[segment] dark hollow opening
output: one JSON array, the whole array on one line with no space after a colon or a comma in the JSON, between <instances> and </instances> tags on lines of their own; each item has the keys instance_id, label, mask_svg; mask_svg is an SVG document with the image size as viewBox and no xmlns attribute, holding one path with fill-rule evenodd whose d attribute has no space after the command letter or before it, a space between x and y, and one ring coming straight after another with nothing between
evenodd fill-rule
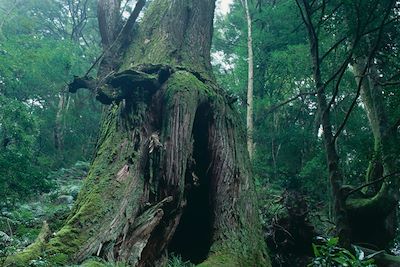
<instances>
[{"instance_id":1,"label":"dark hollow opening","mask_svg":"<svg viewBox=\"0 0 400 267\"><path fill-rule=\"evenodd\" d=\"M192 160L188 164L185 183L185 195L187 200L187 204L184 210L179 224L172 240L169 246L169 252L181 256L184 261L189 261L195 264L200 263L206 259L211 246L212 230L212 221L211 217L212 209L209 196L210 182L207 176L207 170L210 164L208 145L208 117L207 113L208 107L204 106L199 108L196 113L193 129L193 135L194 139Z\"/></svg>"}]
</instances>

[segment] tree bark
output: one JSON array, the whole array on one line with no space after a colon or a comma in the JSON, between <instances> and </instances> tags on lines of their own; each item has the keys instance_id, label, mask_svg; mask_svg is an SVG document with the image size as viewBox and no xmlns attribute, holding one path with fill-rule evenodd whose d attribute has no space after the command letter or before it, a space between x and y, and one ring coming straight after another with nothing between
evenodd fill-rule
<instances>
[{"instance_id":1,"label":"tree bark","mask_svg":"<svg viewBox=\"0 0 400 267\"><path fill-rule=\"evenodd\" d=\"M254 84L254 61L253 50L252 27L252 22L251 18L250 11L247 0L241 0L242 5L245 11L246 18L247 24L247 37L248 59L248 76L247 99L247 147L249 154L251 160L254 154L254 140L253 136L254 130L254 124L253 120L254 114L253 110L254 110L253 98Z\"/></svg>"},{"instance_id":2,"label":"tree bark","mask_svg":"<svg viewBox=\"0 0 400 267\"><path fill-rule=\"evenodd\" d=\"M87 178L70 215L62 228L48 241L42 254L53 264L81 263L93 256L114 262L121 262L134 266L162 266L171 251L201 266L270 266L261 232L259 217L255 206L254 187L251 175L249 158L245 147L246 137L236 114L230 105L225 92L216 85L211 69L210 52L215 0L154 0L148 8L129 45L118 60L118 69L89 81L80 80L69 89L73 91L80 87L88 87L96 91L97 99L108 106L103 116L97 151ZM8 258L6 266L20 265L33 258L16 256Z\"/></svg>"},{"instance_id":3,"label":"tree bark","mask_svg":"<svg viewBox=\"0 0 400 267\"><path fill-rule=\"evenodd\" d=\"M122 22L121 21L120 10L121 0L99 0L97 8L98 16L98 20L101 39L102 44L103 48L107 48L113 43L115 39Z\"/></svg>"},{"instance_id":4,"label":"tree bark","mask_svg":"<svg viewBox=\"0 0 400 267\"><path fill-rule=\"evenodd\" d=\"M121 0L99 0L97 7L97 13L99 28L103 50L102 60L98 71L100 77L104 76L118 68L117 60L119 59L120 55L117 54L117 51L111 49L116 46L115 42L119 32L122 26L122 22L121 17L119 12L120 10Z\"/></svg>"}]
</instances>

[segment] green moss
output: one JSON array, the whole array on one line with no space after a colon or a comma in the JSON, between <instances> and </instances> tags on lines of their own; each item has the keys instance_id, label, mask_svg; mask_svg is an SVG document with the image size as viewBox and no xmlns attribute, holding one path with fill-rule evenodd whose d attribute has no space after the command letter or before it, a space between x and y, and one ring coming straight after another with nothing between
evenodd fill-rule
<instances>
[{"instance_id":1,"label":"green moss","mask_svg":"<svg viewBox=\"0 0 400 267\"><path fill-rule=\"evenodd\" d=\"M198 265L200 267L243 267L251 266L264 267L272 267L267 253L265 250L265 245L261 235L257 226L245 223L242 230L234 229L228 230L224 230L224 237L226 239L222 242L217 242L213 244L210 255L205 262Z\"/></svg>"},{"instance_id":2,"label":"green moss","mask_svg":"<svg viewBox=\"0 0 400 267\"><path fill-rule=\"evenodd\" d=\"M172 100L175 98L179 98L179 101L186 103L189 105L197 105L197 103L203 101L216 95L214 91L211 87L206 85L190 72L181 70L183 71L178 71L173 74L166 83L166 88L165 97L167 104L171 105L173 102ZM188 101L190 102L183 102Z\"/></svg>"},{"instance_id":3,"label":"green moss","mask_svg":"<svg viewBox=\"0 0 400 267\"><path fill-rule=\"evenodd\" d=\"M8 257L4 263L4 266L6 267L10 266L15 267L23 267L28 266L30 261L34 259L36 259L40 257L45 247L47 239L50 234L50 230L48 224L44 221L42 229L34 243L27 247L26 249L19 253L15 255Z\"/></svg>"},{"instance_id":4,"label":"green moss","mask_svg":"<svg viewBox=\"0 0 400 267\"><path fill-rule=\"evenodd\" d=\"M206 260L206 261L196 266L199 267L233 267L240 266L238 262L239 261L235 261L236 257L233 255L220 253L216 253L212 255Z\"/></svg>"},{"instance_id":5,"label":"green moss","mask_svg":"<svg viewBox=\"0 0 400 267\"><path fill-rule=\"evenodd\" d=\"M56 235L55 237L51 239L48 245L48 254L52 256L54 255L57 260L59 259L61 254L71 254L78 250L81 243L81 242L78 235L78 231L75 229L70 225L66 224ZM63 258L65 257L60 257Z\"/></svg>"},{"instance_id":6,"label":"green moss","mask_svg":"<svg viewBox=\"0 0 400 267\"><path fill-rule=\"evenodd\" d=\"M123 263L115 262L105 262L103 259L94 257L87 260L80 265L70 267L126 267L127 265Z\"/></svg>"},{"instance_id":7,"label":"green moss","mask_svg":"<svg viewBox=\"0 0 400 267\"><path fill-rule=\"evenodd\" d=\"M47 257L48 263L49 261L52 265L53 266L64 266L68 263L69 257L67 254L62 253L58 253Z\"/></svg>"},{"instance_id":8,"label":"green moss","mask_svg":"<svg viewBox=\"0 0 400 267\"><path fill-rule=\"evenodd\" d=\"M191 47L185 46L180 41L186 41L170 37L171 32L170 25L175 25L171 16L171 1L156 0L152 2L146 11L142 21L135 33L135 40L129 47L124 57L124 61L119 71L123 71L144 64L162 64L176 67L184 65L185 68L193 70L211 78L212 76L211 66L206 58L193 58ZM179 5L184 5L190 10L189 1L181 1Z\"/></svg>"},{"instance_id":9,"label":"green moss","mask_svg":"<svg viewBox=\"0 0 400 267\"><path fill-rule=\"evenodd\" d=\"M168 1L154 1L149 7L145 14L145 15L139 29L136 34L135 42L132 43L124 57L124 61L120 71L132 68L132 62L137 65L148 63L155 64L167 64L174 65L170 53L171 49L166 41L167 38L166 33L160 25L163 25L162 21L164 15L170 4Z\"/></svg>"},{"instance_id":10,"label":"green moss","mask_svg":"<svg viewBox=\"0 0 400 267\"><path fill-rule=\"evenodd\" d=\"M391 195L387 194L386 188L390 186L384 182L381 190L375 196L371 198L348 198L346 202L346 208L354 217L357 213L357 217L358 216L375 214L375 216L385 216L390 213L397 203Z\"/></svg>"},{"instance_id":11,"label":"green moss","mask_svg":"<svg viewBox=\"0 0 400 267\"><path fill-rule=\"evenodd\" d=\"M133 176L135 173L131 172L127 178L122 180L117 180L117 174L126 164L135 165L137 160L137 154L133 153L134 149L134 143L132 140L132 129L133 127L121 124L122 116L132 116L124 108L122 102L118 105L112 105L109 109L108 113L104 118L101 130L100 145L97 149L97 154L71 213L63 227L50 241L46 250L47 257L52 264L61 265L68 263L73 255L82 250L93 245L93 242L103 242L101 237L95 240L91 240L100 232L104 231L108 231L107 226L104 222L111 222L119 213L120 208L130 184L135 178L136 185L129 194L130 196L129 203L137 203L136 199L141 196L143 183L142 178ZM124 215L128 217L138 208L133 205L127 204L127 208ZM119 225L114 229L117 236L120 232L122 226ZM127 120L129 123L133 120ZM110 237L106 235L105 239ZM142 109L142 113L146 109ZM142 118L135 118L139 120Z\"/></svg>"},{"instance_id":12,"label":"green moss","mask_svg":"<svg viewBox=\"0 0 400 267\"><path fill-rule=\"evenodd\" d=\"M91 259L87 261L86 261L82 264L79 266L84 267L106 267L107 265L101 262Z\"/></svg>"},{"instance_id":13,"label":"green moss","mask_svg":"<svg viewBox=\"0 0 400 267\"><path fill-rule=\"evenodd\" d=\"M22 252L10 257L5 261L4 266L6 267L10 266L17 267L24 267L28 265L30 261L39 257L41 252L42 245L40 244L35 243Z\"/></svg>"},{"instance_id":14,"label":"green moss","mask_svg":"<svg viewBox=\"0 0 400 267\"><path fill-rule=\"evenodd\" d=\"M133 148L124 146L131 143L127 141L127 131L119 130L116 124L116 117L119 116L119 108L115 104L110 110L108 117L103 125L101 138L104 140L98 150L97 156L86 179L77 201L71 213L65 224L50 241L47 247L46 253L49 260L52 264L61 265L67 264L71 256L78 252L95 232L101 229L103 225L101 222L106 221L107 216L111 216L119 206L120 200L124 197L117 188L125 188L125 186L116 181L116 174L126 163L126 154Z\"/></svg>"}]
</instances>

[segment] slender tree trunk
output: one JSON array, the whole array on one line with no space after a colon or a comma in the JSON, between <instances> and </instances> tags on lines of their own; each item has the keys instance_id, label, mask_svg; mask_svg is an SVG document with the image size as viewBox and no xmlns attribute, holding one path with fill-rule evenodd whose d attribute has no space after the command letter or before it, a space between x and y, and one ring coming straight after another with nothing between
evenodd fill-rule
<instances>
[{"instance_id":1,"label":"slender tree trunk","mask_svg":"<svg viewBox=\"0 0 400 267\"><path fill-rule=\"evenodd\" d=\"M318 37L311 18L311 8L307 0L297 0L300 8L301 8L302 15L308 31L310 46L310 51L313 69L313 76L317 93L317 103L320 119L320 123L322 127L324 144L326 152L327 163L329 174L329 178L331 186L333 199L334 201L333 206L335 218L336 232L343 247L350 247L351 229L349 224L348 215L346 207L346 196L342 190L343 182L343 175L339 166L339 159L336 148L330 118L330 109L328 106L325 93L325 86L322 80L320 65L319 44Z\"/></svg>"},{"instance_id":2,"label":"slender tree trunk","mask_svg":"<svg viewBox=\"0 0 400 267\"><path fill-rule=\"evenodd\" d=\"M59 161L63 161L64 153L64 128L65 130L64 120L65 110L68 99L68 92L64 90L60 93L59 99L56 116L55 122L54 133L54 146L56 150Z\"/></svg>"},{"instance_id":3,"label":"slender tree trunk","mask_svg":"<svg viewBox=\"0 0 400 267\"><path fill-rule=\"evenodd\" d=\"M130 43L121 53L122 57L115 60L108 74L103 67L102 76L95 80L84 78L77 79L69 86L72 93L78 88L85 87L94 90L99 101L108 106L103 116L101 131L96 154L87 178L70 215L62 228L44 245L44 249L38 253L28 253L29 257L23 257L19 254L7 260L8 266L25 266L27 260L43 255L53 264L81 263L93 255L109 261L121 262L134 266L162 266L169 252L180 254L184 259L203 266L270 266L262 237L259 219L255 204L254 185L251 179L249 158L245 147L246 137L236 114L230 105L225 92L216 85L211 69L210 52L215 0L154 0L149 6Z\"/></svg>"},{"instance_id":4,"label":"slender tree trunk","mask_svg":"<svg viewBox=\"0 0 400 267\"><path fill-rule=\"evenodd\" d=\"M248 59L248 75L247 98L247 147L249 155L252 160L254 153L254 140L253 136L254 132L254 121L253 123L254 115L253 93L254 85L254 60L253 51L252 28L252 22L249 8L247 0L241 0L242 5L245 11L246 18L247 24L247 37Z\"/></svg>"}]
</instances>

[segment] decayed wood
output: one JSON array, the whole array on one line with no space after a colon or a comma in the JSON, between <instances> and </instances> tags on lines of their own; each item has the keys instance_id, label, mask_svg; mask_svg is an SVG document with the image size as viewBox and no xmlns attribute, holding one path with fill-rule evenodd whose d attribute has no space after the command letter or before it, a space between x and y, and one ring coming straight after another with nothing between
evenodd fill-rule
<instances>
[{"instance_id":1,"label":"decayed wood","mask_svg":"<svg viewBox=\"0 0 400 267\"><path fill-rule=\"evenodd\" d=\"M145 70L150 66L139 66L138 68L126 70L119 73L111 73L106 77L99 79L75 77L68 87L70 93L76 93L79 88L89 89L94 92L97 99L99 101L103 104L109 105L116 102L119 102L130 97L134 96L137 91L145 91L148 96L149 97L162 86L160 85L168 78L172 71L168 67L162 66L157 66L157 71L155 71L155 65L148 73L141 71L141 69Z\"/></svg>"}]
</instances>

